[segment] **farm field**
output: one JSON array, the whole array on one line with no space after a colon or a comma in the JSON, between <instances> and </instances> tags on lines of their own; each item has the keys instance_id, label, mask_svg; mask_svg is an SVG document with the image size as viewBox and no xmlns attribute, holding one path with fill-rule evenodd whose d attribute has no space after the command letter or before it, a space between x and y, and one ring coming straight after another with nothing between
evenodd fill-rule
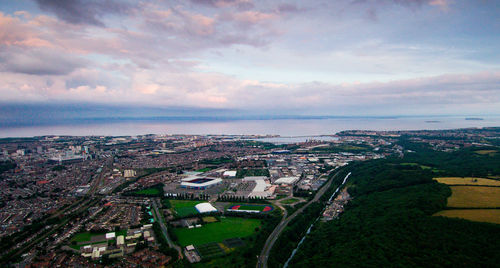
<instances>
[{"instance_id":1,"label":"farm field","mask_svg":"<svg viewBox=\"0 0 500 268\"><path fill-rule=\"evenodd\" d=\"M205 217L202 218L202 220L206 223L210 223L219 221L214 217L210 216L209 216Z\"/></svg>"},{"instance_id":2,"label":"farm field","mask_svg":"<svg viewBox=\"0 0 500 268\"><path fill-rule=\"evenodd\" d=\"M447 207L470 208L491 208L500 207L500 187L493 187L471 186L451 186L452 194L447 201Z\"/></svg>"},{"instance_id":3,"label":"farm field","mask_svg":"<svg viewBox=\"0 0 500 268\"><path fill-rule=\"evenodd\" d=\"M198 214L198 212L194 206L198 204L206 201L200 201L180 200L169 200L170 203L175 212L178 217L186 217L186 216Z\"/></svg>"},{"instance_id":4,"label":"farm field","mask_svg":"<svg viewBox=\"0 0 500 268\"><path fill-rule=\"evenodd\" d=\"M438 178L433 178L440 183L441 183L449 185L463 185L484 186L500 186L500 180L496 180L483 178L465 177L442 177Z\"/></svg>"},{"instance_id":5,"label":"farm field","mask_svg":"<svg viewBox=\"0 0 500 268\"><path fill-rule=\"evenodd\" d=\"M481 155L485 155L494 156L498 151L496 150L479 150L477 151L474 152Z\"/></svg>"},{"instance_id":6,"label":"farm field","mask_svg":"<svg viewBox=\"0 0 500 268\"><path fill-rule=\"evenodd\" d=\"M182 246L192 245L198 246L210 243L219 242L232 238L241 238L249 236L255 233L257 228L261 226L261 220L257 219L252 219L233 217L220 218L220 222L208 223L199 228L194 228L190 229L186 228L175 228L173 230L178 239L179 244Z\"/></svg>"},{"instance_id":7,"label":"farm field","mask_svg":"<svg viewBox=\"0 0 500 268\"><path fill-rule=\"evenodd\" d=\"M202 258L206 259L211 258L222 256L226 253L225 252L221 247L219 243L208 243L210 244L206 244L199 246L196 247Z\"/></svg>"},{"instance_id":8,"label":"farm field","mask_svg":"<svg viewBox=\"0 0 500 268\"><path fill-rule=\"evenodd\" d=\"M500 224L500 209L455 209L451 210L446 210L438 212L433 216L441 216L453 218L460 218L468 220L482 222L486 222Z\"/></svg>"}]
</instances>

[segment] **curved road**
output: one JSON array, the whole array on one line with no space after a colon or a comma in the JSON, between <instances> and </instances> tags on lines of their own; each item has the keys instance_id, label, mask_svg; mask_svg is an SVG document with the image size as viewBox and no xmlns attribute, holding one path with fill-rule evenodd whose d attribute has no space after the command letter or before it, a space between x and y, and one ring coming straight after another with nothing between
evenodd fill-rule
<instances>
[{"instance_id":1,"label":"curved road","mask_svg":"<svg viewBox=\"0 0 500 268\"><path fill-rule=\"evenodd\" d=\"M286 218L287 214L286 209L284 211L284 215L280 223L273 231L268 238L264 246L258 259L257 266L259 268L267 268L267 262L269 255L270 251L280 234L291 220L293 220L298 214L302 213L304 209L314 202L318 201L319 199L326 191L330 186L334 178L340 173L340 169L316 194L314 198L303 206L293 213L290 217ZM332 170L327 176L332 172Z\"/></svg>"}]
</instances>

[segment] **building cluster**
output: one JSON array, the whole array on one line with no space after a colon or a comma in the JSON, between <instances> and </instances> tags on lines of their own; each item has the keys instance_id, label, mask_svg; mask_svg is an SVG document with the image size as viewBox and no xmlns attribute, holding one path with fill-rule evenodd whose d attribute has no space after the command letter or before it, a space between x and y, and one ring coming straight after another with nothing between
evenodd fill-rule
<instances>
[{"instance_id":1,"label":"building cluster","mask_svg":"<svg viewBox=\"0 0 500 268\"><path fill-rule=\"evenodd\" d=\"M242 135L146 135L126 137L90 136L85 137L49 136L3 140L0 144L0 237L16 234L21 238L7 250L19 250L30 244L30 251L22 258L56 267L58 262L86 266L92 258L104 255L116 257L127 264L142 263L168 263L170 258L150 248L158 246L152 229L140 229L146 224L153 223L159 215L150 207L154 202L147 198L126 194L161 185L166 197L187 199L196 198L218 203L255 199L275 199L283 197L302 197L311 195L325 184L332 171L350 162L380 158L392 155L401 156L412 151L404 142L421 143L435 150L447 151L474 145L489 146L500 134L499 128L477 129L434 131L344 131L335 136L279 145L260 142L280 139L274 136ZM69 243L77 233L99 230L108 233L116 232L115 237L80 246L76 257L74 250L63 251L51 260L46 260L41 250L58 250ZM350 198L345 190L329 204L323 215L323 219L333 219L339 215ZM133 244L141 242L152 247L132 253ZM198 223L183 222L195 228ZM120 236L118 230L129 230ZM162 215L168 219L173 215ZM82 258L81 253L90 258Z\"/></svg>"},{"instance_id":2,"label":"building cluster","mask_svg":"<svg viewBox=\"0 0 500 268\"><path fill-rule=\"evenodd\" d=\"M105 255L111 258L115 258L122 257L126 254L133 252L138 243L154 244L155 240L151 223L138 228L132 229L128 229L126 235L119 235L115 232L111 232L100 235L92 236L90 241L79 242L86 245L81 246L78 252L84 257L95 259L98 259Z\"/></svg>"},{"instance_id":3,"label":"building cluster","mask_svg":"<svg viewBox=\"0 0 500 268\"><path fill-rule=\"evenodd\" d=\"M352 199L348 192L348 188L344 188L336 197L335 199L330 202L323 212L322 216L322 220L325 221L329 221L338 218L340 215L344 210L344 206Z\"/></svg>"}]
</instances>

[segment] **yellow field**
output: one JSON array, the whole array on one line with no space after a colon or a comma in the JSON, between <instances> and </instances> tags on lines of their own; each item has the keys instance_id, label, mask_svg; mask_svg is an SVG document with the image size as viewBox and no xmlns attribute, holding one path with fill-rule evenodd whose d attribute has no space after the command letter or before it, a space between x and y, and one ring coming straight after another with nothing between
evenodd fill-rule
<instances>
[{"instance_id":1,"label":"yellow field","mask_svg":"<svg viewBox=\"0 0 500 268\"><path fill-rule=\"evenodd\" d=\"M489 154L487 155L494 156L498 151L496 150L479 150L474 152L478 154L484 155Z\"/></svg>"},{"instance_id":2,"label":"yellow field","mask_svg":"<svg viewBox=\"0 0 500 268\"><path fill-rule=\"evenodd\" d=\"M450 207L470 208L475 207L483 208L490 207L500 207L500 187L492 187L470 186L451 186L452 194L447 201L448 202L447 206Z\"/></svg>"},{"instance_id":3,"label":"yellow field","mask_svg":"<svg viewBox=\"0 0 500 268\"><path fill-rule=\"evenodd\" d=\"M487 186L500 186L500 181L498 180L487 179L483 178L461 177L441 177L439 178L434 178L434 180L436 180L440 183L446 184L449 185L468 185Z\"/></svg>"},{"instance_id":4,"label":"yellow field","mask_svg":"<svg viewBox=\"0 0 500 268\"><path fill-rule=\"evenodd\" d=\"M460 218L468 220L482 222L486 222L500 224L500 209L459 209L455 210L446 210L438 212L433 216L442 216L454 218Z\"/></svg>"}]
</instances>

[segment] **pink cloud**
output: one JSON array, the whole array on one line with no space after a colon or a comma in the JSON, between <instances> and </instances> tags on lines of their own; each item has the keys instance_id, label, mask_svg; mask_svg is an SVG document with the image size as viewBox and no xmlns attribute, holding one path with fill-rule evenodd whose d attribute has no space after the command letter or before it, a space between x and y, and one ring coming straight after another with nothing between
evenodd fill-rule
<instances>
[{"instance_id":1,"label":"pink cloud","mask_svg":"<svg viewBox=\"0 0 500 268\"><path fill-rule=\"evenodd\" d=\"M234 19L239 22L243 23L247 23L254 24L259 23L273 19L277 17L277 15L272 13L267 13L256 11L244 11L246 12L241 12L233 15Z\"/></svg>"},{"instance_id":2,"label":"pink cloud","mask_svg":"<svg viewBox=\"0 0 500 268\"><path fill-rule=\"evenodd\" d=\"M29 33L27 28L23 25L19 18L13 17L8 15L4 15L1 11L0 13L0 44L5 45L15 45L20 43L24 41L29 38L30 33Z\"/></svg>"},{"instance_id":3,"label":"pink cloud","mask_svg":"<svg viewBox=\"0 0 500 268\"><path fill-rule=\"evenodd\" d=\"M437 6L441 8L442 10L447 11L449 9L450 1L451 0L432 0L428 3L433 6Z\"/></svg>"}]
</instances>

